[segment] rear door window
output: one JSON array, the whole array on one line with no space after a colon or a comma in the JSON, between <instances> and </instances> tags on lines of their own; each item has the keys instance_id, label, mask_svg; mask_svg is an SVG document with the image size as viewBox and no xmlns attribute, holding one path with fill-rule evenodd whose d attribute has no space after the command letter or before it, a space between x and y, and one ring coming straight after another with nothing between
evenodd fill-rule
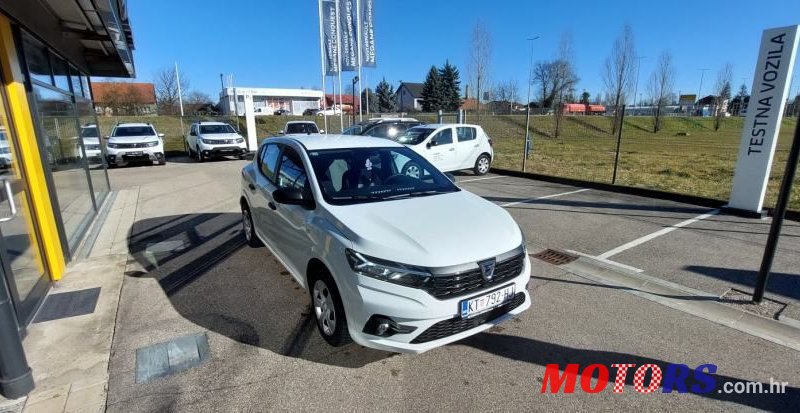
<instances>
[{"instance_id":1,"label":"rear door window","mask_svg":"<svg viewBox=\"0 0 800 413\"><path fill-rule=\"evenodd\" d=\"M477 136L477 130L473 127L456 127L457 138L458 142L462 142L475 140Z\"/></svg>"},{"instance_id":2,"label":"rear door window","mask_svg":"<svg viewBox=\"0 0 800 413\"><path fill-rule=\"evenodd\" d=\"M259 168L262 174L268 179L273 182L275 182L275 176L276 168L280 151L280 147L276 144L267 144L262 151L261 157L259 159Z\"/></svg>"}]
</instances>

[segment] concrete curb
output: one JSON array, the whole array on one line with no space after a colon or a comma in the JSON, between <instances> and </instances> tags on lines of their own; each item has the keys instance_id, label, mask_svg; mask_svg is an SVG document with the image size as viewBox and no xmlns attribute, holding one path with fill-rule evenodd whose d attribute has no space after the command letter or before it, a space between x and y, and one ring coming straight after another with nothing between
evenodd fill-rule
<instances>
[{"instance_id":1,"label":"concrete curb","mask_svg":"<svg viewBox=\"0 0 800 413\"><path fill-rule=\"evenodd\" d=\"M719 302L718 296L663 280L605 261L581 254L577 261L560 266L560 267L573 274L601 284L623 288L629 293L683 312L714 322L795 350L800 351L800 329L794 320L790 321L775 320L753 314Z\"/></svg>"}]
</instances>

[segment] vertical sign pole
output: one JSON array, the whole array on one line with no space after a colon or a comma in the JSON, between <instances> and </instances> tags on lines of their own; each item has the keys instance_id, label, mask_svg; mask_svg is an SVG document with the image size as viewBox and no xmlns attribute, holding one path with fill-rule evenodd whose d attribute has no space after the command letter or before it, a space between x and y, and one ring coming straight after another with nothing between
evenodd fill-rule
<instances>
[{"instance_id":1,"label":"vertical sign pole","mask_svg":"<svg viewBox=\"0 0 800 413\"><path fill-rule=\"evenodd\" d=\"M742 133L730 199L726 209L750 215L758 215L762 213L763 204L785 107L784 103L788 92L788 79L796 58L800 25L765 30L762 35L760 48L748 108Z\"/></svg>"},{"instance_id":2,"label":"vertical sign pole","mask_svg":"<svg viewBox=\"0 0 800 413\"><path fill-rule=\"evenodd\" d=\"M336 31L337 39L336 44L338 63L338 82L339 102L340 134L344 129L344 125L342 91L342 56L341 39L342 37L340 23L340 14L339 1L335 0L336 20Z\"/></svg>"},{"instance_id":3,"label":"vertical sign pole","mask_svg":"<svg viewBox=\"0 0 800 413\"><path fill-rule=\"evenodd\" d=\"M353 8L354 13L356 16L356 39L355 46L357 50L358 81L358 91L359 121L363 122L363 113L361 101L362 90L362 61L361 44L363 40L361 37L362 36L361 21L361 13L360 2L359 0L355 0L355 8ZM355 103L356 96L353 97Z\"/></svg>"},{"instance_id":4,"label":"vertical sign pole","mask_svg":"<svg viewBox=\"0 0 800 413\"><path fill-rule=\"evenodd\" d=\"M320 45L321 67L321 79L322 97L321 106L323 110L323 120L325 133L328 134L328 127L326 107L326 86L325 82L327 65L327 61L324 50L325 50L323 26L322 0L318 0L319 27Z\"/></svg>"}]
</instances>

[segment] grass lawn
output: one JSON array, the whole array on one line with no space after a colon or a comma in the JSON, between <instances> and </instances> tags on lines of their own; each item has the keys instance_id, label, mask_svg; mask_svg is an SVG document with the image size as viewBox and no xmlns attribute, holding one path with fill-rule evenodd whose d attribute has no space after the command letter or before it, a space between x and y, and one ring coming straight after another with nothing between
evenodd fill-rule
<instances>
[{"instance_id":1,"label":"grass lawn","mask_svg":"<svg viewBox=\"0 0 800 413\"><path fill-rule=\"evenodd\" d=\"M652 134L652 118L645 116L630 116L625 119L621 141L617 180L618 184L642 187L721 199L729 198L744 118L726 118L719 131L714 131L712 118L665 117L662 130ZM611 182L617 138L611 134L611 118L602 116L565 116L558 138L554 132L554 118L550 116L531 116L531 131L533 138L533 149L526 166L526 171L601 182ZM467 122L481 124L494 142L495 156L493 166L521 171L525 115L483 115L478 120L475 115L468 115ZM186 118L182 126L179 117L158 116L154 117L99 117L102 134L108 134L115 123L140 121L152 123L159 133L165 133L166 151L183 151L183 133L192 121ZM765 207L774 206L797 118L786 118L781 128L776 154L769 182ZM277 134L288 120L313 120L323 129L323 119L319 117L264 116L255 118L259 140ZM790 209L800 210L800 176L796 178L790 202ZM419 114L414 116L421 121L436 122L435 115ZM339 132L338 119L329 118L331 132ZM237 126L237 118L204 118L225 121ZM240 118L238 123L244 134L245 126L244 118Z\"/></svg>"}]
</instances>

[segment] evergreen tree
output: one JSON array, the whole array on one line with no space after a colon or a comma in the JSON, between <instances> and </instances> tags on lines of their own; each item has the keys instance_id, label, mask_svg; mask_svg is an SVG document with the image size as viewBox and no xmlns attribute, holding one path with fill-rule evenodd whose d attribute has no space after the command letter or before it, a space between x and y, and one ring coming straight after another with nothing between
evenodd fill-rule
<instances>
[{"instance_id":1,"label":"evergreen tree","mask_svg":"<svg viewBox=\"0 0 800 413\"><path fill-rule=\"evenodd\" d=\"M585 104L589 104L590 102L590 97L591 97L590 93L584 90L582 94L581 95L580 103Z\"/></svg>"},{"instance_id":2,"label":"evergreen tree","mask_svg":"<svg viewBox=\"0 0 800 413\"><path fill-rule=\"evenodd\" d=\"M458 110L462 103L460 92L460 74L458 69L447 60L445 64L439 71L439 75L441 79L442 87L442 96L443 109L447 111L454 111Z\"/></svg>"},{"instance_id":3,"label":"evergreen tree","mask_svg":"<svg viewBox=\"0 0 800 413\"><path fill-rule=\"evenodd\" d=\"M443 95L442 83L440 78L439 71L435 66L431 66L424 83L421 95L423 101L422 104L422 110L425 112L434 112L444 108L442 99Z\"/></svg>"},{"instance_id":4,"label":"evergreen tree","mask_svg":"<svg viewBox=\"0 0 800 413\"><path fill-rule=\"evenodd\" d=\"M394 88L383 78L376 87L376 92L379 112L392 112L396 110L395 93Z\"/></svg>"}]
</instances>

